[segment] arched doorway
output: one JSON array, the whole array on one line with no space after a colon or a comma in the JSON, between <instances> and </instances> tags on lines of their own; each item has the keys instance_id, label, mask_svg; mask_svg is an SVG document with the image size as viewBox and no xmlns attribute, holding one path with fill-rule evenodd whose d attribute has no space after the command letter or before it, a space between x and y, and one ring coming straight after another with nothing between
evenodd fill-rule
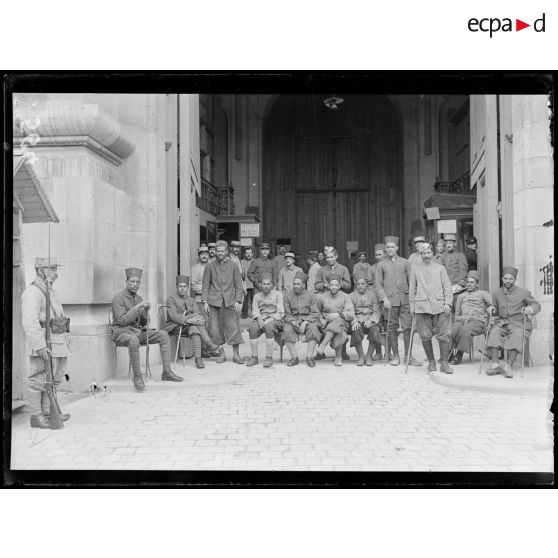
<instances>
[{"instance_id":1,"label":"arched doorway","mask_svg":"<svg viewBox=\"0 0 558 558\"><path fill-rule=\"evenodd\" d=\"M386 96L342 95L344 102L336 111L323 106L324 95L286 95L279 97L270 111L265 125L263 150L263 239L273 241L279 238L289 238L292 247L302 254L309 250L318 250L326 244L336 246L340 251L342 260L347 259L346 244L349 240L358 242L358 249L366 251L371 258L374 244L381 241L386 234L400 235L402 228L403 167L401 129L397 113Z\"/></svg>"}]
</instances>

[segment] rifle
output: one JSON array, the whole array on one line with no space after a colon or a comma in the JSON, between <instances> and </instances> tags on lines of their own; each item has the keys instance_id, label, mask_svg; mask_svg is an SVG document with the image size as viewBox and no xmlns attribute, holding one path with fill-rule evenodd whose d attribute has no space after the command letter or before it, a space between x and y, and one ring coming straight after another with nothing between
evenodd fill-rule
<instances>
[{"instance_id":1,"label":"rifle","mask_svg":"<svg viewBox=\"0 0 558 558\"><path fill-rule=\"evenodd\" d=\"M54 380L52 366L52 357L49 353L46 360L45 368L46 380L45 387L50 403L50 429L60 429L64 427L61 417L61 410L57 400L54 385ZM50 312L51 308L50 299L50 278L46 278L46 310L45 337L47 348L51 352L51 333ZM49 271L50 269L50 249L49 251Z\"/></svg>"}]
</instances>

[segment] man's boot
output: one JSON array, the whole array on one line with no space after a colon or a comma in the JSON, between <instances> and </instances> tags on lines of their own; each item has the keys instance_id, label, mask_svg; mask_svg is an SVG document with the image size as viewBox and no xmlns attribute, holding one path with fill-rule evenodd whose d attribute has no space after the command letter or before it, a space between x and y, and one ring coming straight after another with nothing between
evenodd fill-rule
<instances>
[{"instance_id":1,"label":"man's boot","mask_svg":"<svg viewBox=\"0 0 558 558\"><path fill-rule=\"evenodd\" d=\"M453 369L449 365L448 361L450 348L448 341L439 341L441 361L440 371L446 374L453 374Z\"/></svg>"},{"instance_id":2,"label":"man's boot","mask_svg":"<svg viewBox=\"0 0 558 558\"><path fill-rule=\"evenodd\" d=\"M41 401L42 413L47 420L50 420L50 400L46 392L41 392ZM60 418L63 422L67 421L71 417L70 413L61 413Z\"/></svg>"},{"instance_id":3,"label":"man's boot","mask_svg":"<svg viewBox=\"0 0 558 558\"><path fill-rule=\"evenodd\" d=\"M432 344L431 340L422 340L422 344L428 361L428 371L433 372L437 370L436 362L434 356Z\"/></svg>"},{"instance_id":4,"label":"man's boot","mask_svg":"<svg viewBox=\"0 0 558 558\"><path fill-rule=\"evenodd\" d=\"M390 362L392 366L398 366L400 363L398 348L398 335L396 331L388 332L389 347L393 355L393 357ZM387 352L386 354L386 360L388 357Z\"/></svg>"},{"instance_id":5,"label":"man's boot","mask_svg":"<svg viewBox=\"0 0 558 558\"><path fill-rule=\"evenodd\" d=\"M130 363L132 368L133 374L133 383L134 387L138 390L143 390L145 387L145 383L142 376L141 372L140 363L139 346L133 345L129 347L129 353Z\"/></svg>"},{"instance_id":6,"label":"man's boot","mask_svg":"<svg viewBox=\"0 0 558 558\"><path fill-rule=\"evenodd\" d=\"M205 368L205 366L202 358L200 357L195 357L194 359L196 368L201 369Z\"/></svg>"},{"instance_id":7,"label":"man's boot","mask_svg":"<svg viewBox=\"0 0 558 558\"><path fill-rule=\"evenodd\" d=\"M163 370L161 378L162 381L183 382L183 378L182 377L177 375L169 368L168 370Z\"/></svg>"},{"instance_id":8,"label":"man's boot","mask_svg":"<svg viewBox=\"0 0 558 558\"><path fill-rule=\"evenodd\" d=\"M463 355L463 352L461 351L456 351L455 355L452 359L451 357L450 363L454 365L458 365L461 364Z\"/></svg>"},{"instance_id":9,"label":"man's boot","mask_svg":"<svg viewBox=\"0 0 558 558\"><path fill-rule=\"evenodd\" d=\"M41 400L42 392L31 388L28 391L28 405L29 405L31 414L30 419L30 424L31 428L50 429L50 421L43 415L41 407Z\"/></svg>"},{"instance_id":10,"label":"man's boot","mask_svg":"<svg viewBox=\"0 0 558 558\"><path fill-rule=\"evenodd\" d=\"M358 356L357 366L364 366L365 362L365 358L362 343L359 343L355 345L355 346Z\"/></svg>"},{"instance_id":11,"label":"man's boot","mask_svg":"<svg viewBox=\"0 0 558 558\"><path fill-rule=\"evenodd\" d=\"M257 356L252 355L245 363L245 365L249 367L257 365L259 362L259 360Z\"/></svg>"},{"instance_id":12,"label":"man's boot","mask_svg":"<svg viewBox=\"0 0 558 558\"><path fill-rule=\"evenodd\" d=\"M365 365L368 366L372 366L374 358L373 360L374 345L371 343L369 343L365 359Z\"/></svg>"},{"instance_id":13,"label":"man's boot","mask_svg":"<svg viewBox=\"0 0 558 558\"><path fill-rule=\"evenodd\" d=\"M347 352L347 345L345 344L343 344L342 349L342 360L346 361L350 361L351 360Z\"/></svg>"},{"instance_id":14,"label":"man's boot","mask_svg":"<svg viewBox=\"0 0 558 558\"><path fill-rule=\"evenodd\" d=\"M226 360L225 352L223 347L220 347L219 349L219 353L218 357L216 361L218 363L224 363Z\"/></svg>"}]
</instances>

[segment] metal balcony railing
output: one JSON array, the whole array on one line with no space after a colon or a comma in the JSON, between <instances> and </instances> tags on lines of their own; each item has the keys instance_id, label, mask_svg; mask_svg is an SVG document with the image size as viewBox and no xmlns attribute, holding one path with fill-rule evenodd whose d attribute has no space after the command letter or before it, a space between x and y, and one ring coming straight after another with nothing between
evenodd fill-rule
<instances>
[{"instance_id":1,"label":"metal balcony railing","mask_svg":"<svg viewBox=\"0 0 558 558\"><path fill-rule=\"evenodd\" d=\"M202 178L201 183L201 196L197 198L197 207L213 215L234 215L234 190L231 186L217 187L212 184L207 180Z\"/></svg>"},{"instance_id":2,"label":"metal balcony railing","mask_svg":"<svg viewBox=\"0 0 558 558\"><path fill-rule=\"evenodd\" d=\"M474 195L475 192L471 191L470 186L470 172L468 171L454 181L439 181L438 179L434 185L434 191L441 193L445 193L467 195Z\"/></svg>"}]
</instances>

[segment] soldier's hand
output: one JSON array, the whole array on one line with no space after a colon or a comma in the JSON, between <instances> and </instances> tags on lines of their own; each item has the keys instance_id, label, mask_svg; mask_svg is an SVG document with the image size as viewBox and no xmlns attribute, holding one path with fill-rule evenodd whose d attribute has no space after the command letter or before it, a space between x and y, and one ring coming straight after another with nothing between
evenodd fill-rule
<instances>
[{"instance_id":1,"label":"soldier's hand","mask_svg":"<svg viewBox=\"0 0 558 558\"><path fill-rule=\"evenodd\" d=\"M209 306L207 302L203 302L204 313L209 314Z\"/></svg>"},{"instance_id":2,"label":"soldier's hand","mask_svg":"<svg viewBox=\"0 0 558 558\"><path fill-rule=\"evenodd\" d=\"M260 318L257 318L257 322L260 329L263 329L265 324L264 325L264 321Z\"/></svg>"},{"instance_id":3,"label":"soldier's hand","mask_svg":"<svg viewBox=\"0 0 558 558\"><path fill-rule=\"evenodd\" d=\"M488 307L486 311L487 311L488 315L491 316L495 314L495 307L492 305Z\"/></svg>"},{"instance_id":4,"label":"soldier's hand","mask_svg":"<svg viewBox=\"0 0 558 558\"><path fill-rule=\"evenodd\" d=\"M242 309L242 303L239 302L235 302L234 306L234 310L236 313L240 313Z\"/></svg>"},{"instance_id":5,"label":"soldier's hand","mask_svg":"<svg viewBox=\"0 0 558 558\"><path fill-rule=\"evenodd\" d=\"M448 314L451 313L451 306L448 304L444 304L444 313Z\"/></svg>"},{"instance_id":6,"label":"soldier's hand","mask_svg":"<svg viewBox=\"0 0 558 558\"><path fill-rule=\"evenodd\" d=\"M531 306L527 306L522 309L522 313L526 315L528 317L532 316L534 313L534 312Z\"/></svg>"},{"instance_id":7,"label":"soldier's hand","mask_svg":"<svg viewBox=\"0 0 558 558\"><path fill-rule=\"evenodd\" d=\"M51 355L52 354L50 350L46 347L43 348L38 350L37 351L38 355L44 360L47 361L48 359Z\"/></svg>"},{"instance_id":8,"label":"soldier's hand","mask_svg":"<svg viewBox=\"0 0 558 558\"><path fill-rule=\"evenodd\" d=\"M388 309L391 308L391 304L388 298L383 301L383 304L384 308Z\"/></svg>"},{"instance_id":9,"label":"soldier's hand","mask_svg":"<svg viewBox=\"0 0 558 558\"><path fill-rule=\"evenodd\" d=\"M352 324L351 329L352 327L352 331L356 331L360 329L360 324L356 319Z\"/></svg>"}]
</instances>

